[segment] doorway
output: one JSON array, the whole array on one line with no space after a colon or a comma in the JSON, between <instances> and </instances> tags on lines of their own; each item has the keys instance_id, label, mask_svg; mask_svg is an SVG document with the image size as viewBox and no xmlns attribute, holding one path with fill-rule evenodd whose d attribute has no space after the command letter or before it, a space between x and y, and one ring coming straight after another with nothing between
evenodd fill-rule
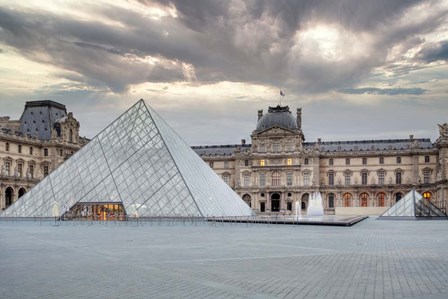
<instances>
[{"instance_id":1,"label":"doorway","mask_svg":"<svg viewBox=\"0 0 448 299\"><path fill-rule=\"evenodd\" d=\"M271 195L271 211L274 212L279 212L280 210L280 194L276 193L275 193Z\"/></svg>"}]
</instances>

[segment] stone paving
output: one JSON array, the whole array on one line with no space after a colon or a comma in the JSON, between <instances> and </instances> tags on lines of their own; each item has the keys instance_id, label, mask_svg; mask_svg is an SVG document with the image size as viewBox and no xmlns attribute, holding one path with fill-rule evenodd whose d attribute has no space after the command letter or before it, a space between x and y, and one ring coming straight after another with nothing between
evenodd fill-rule
<instances>
[{"instance_id":1,"label":"stone paving","mask_svg":"<svg viewBox=\"0 0 448 299\"><path fill-rule=\"evenodd\" d=\"M54 227L48 222L0 222L0 298L404 298L448 298L448 221L380 221L370 218L350 227L230 224L214 224L206 223L192 224L122 223L94 224L67 222Z\"/></svg>"}]
</instances>

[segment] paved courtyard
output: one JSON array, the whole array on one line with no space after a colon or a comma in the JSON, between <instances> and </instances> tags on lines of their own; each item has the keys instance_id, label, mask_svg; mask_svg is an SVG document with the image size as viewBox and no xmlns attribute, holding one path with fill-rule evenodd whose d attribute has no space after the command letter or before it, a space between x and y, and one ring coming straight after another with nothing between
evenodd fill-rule
<instances>
[{"instance_id":1,"label":"paved courtyard","mask_svg":"<svg viewBox=\"0 0 448 299\"><path fill-rule=\"evenodd\" d=\"M178 223L174 224L145 223L93 224L65 223L59 226L43 223L0 222L0 298L235 298L448 298L448 221L378 221L370 218L351 227L227 224L200 223L195 225Z\"/></svg>"}]
</instances>

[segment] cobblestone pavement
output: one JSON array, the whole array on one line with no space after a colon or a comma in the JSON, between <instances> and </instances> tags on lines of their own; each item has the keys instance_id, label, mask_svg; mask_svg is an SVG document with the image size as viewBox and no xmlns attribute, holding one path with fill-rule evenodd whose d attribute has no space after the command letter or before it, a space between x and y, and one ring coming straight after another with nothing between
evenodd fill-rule
<instances>
[{"instance_id":1,"label":"cobblestone pavement","mask_svg":"<svg viewBox=\"0 0 448 299\"><path fill-rule=\"evenodd\" d=\"M351 227L226 224L196 224L120 223L98 224L64 223L59 226L43 223L0 222L0 297L7 298L233 298L448 298L448 221L381 221L370 218Z\"/></svg>"}]
</instances>

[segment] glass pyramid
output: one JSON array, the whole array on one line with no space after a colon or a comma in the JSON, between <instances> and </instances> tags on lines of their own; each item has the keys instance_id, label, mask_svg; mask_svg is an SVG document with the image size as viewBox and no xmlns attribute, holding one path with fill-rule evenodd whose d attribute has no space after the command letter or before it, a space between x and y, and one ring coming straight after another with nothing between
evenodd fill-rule
<instances>
[{"instance_id":1,"label":"glass pyramid","mask_svg":"<svg viewBox=\"0 0 448 299\"><path fill-rule=\"evenodd\" d=\"M422 217L447 217L447 215L442 211L430 202L423 198L424 197L413 189L395 204L383 213L378 219L391 219L395 218L400 219L414 219Z\"/></svg>"},{"instance_id":2,"label":"glass pyramid","mask_svg":"<svg viewBox=\"0 0 448 299\"><path fill-rule=\"evenodd\" d=\"M85 146L1 214L0 217L59 217L68 211L77 204L101 203L122 204L127 214L136 217L206 217L249 216L254 213L247 205L166 123L155 111L145 105L144 101L140 100L94 138Z\"/></svg>"}]
</instances>

